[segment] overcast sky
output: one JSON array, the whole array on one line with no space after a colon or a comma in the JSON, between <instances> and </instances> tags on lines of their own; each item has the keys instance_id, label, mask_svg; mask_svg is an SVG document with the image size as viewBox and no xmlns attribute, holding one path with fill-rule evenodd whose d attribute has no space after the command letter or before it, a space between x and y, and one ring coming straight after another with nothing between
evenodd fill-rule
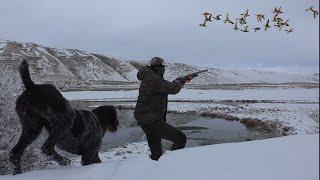
<instances>
[{"instance_id":1,"label":"overcast sky","mask_svg":"<svg viewBox=\"0 0 320 180\"><path fill-rule=\"evenodd\" d=\"M0 7L0 39L39 43L46 46L62 48L73 48L136 60L147 60L154 56L161 56L167 61L227 68L255 68L305 73L312 72L319 72L319 16L315 19L304 10L312 5L319 9L319 0L186 0L85 0L1 0ZM282 17L290 19L289 23L294 29L294 33L287 34L283 31L277 31L274 27L271 31L252 33L252 27L263 25L257 23L254 14L263 13L268 18L272 18L272 9L276 6L281 6L285 12ZM233 31L232 26L221 21L209 23L207 28L202 28L198 25L203 19L201 12L208 11L217 14L224 14L228 11L231 18L236 19L247 7L252 15L248 19L251 32L245 33Z\"/></svg>"}]
</instances>

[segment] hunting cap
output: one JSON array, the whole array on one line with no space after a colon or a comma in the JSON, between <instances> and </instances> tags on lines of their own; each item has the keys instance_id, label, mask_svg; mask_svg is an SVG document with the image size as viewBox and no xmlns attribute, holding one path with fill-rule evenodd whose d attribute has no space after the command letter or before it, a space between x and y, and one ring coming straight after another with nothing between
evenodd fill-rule
<instances>
[{"instance_id":1,"label":"hunting cap","mask_svg":"<svg viewBox=\"0 0 320 180\"><path fill-rule=\"evenodd\" d=\"M150 66L159 66L163 65L164 61L162 58L158 57L153 57L150 61Z\"/></svg>"}]
</instances>

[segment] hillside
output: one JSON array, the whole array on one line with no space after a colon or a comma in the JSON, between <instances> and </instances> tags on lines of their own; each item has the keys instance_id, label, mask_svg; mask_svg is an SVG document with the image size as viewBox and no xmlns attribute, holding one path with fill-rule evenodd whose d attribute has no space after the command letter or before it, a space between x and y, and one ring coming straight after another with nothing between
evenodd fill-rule
<instances>
[{"instance_id":1,"label":"hillside","mask_svg":"<svg viewBox=\"0 0 320 180\"><path fill-rule=\"evenodd\" d=\"M147 61L131 61L118 58L110 57L100 54L87 52L75 49L59 49L47 47L32 43L20 43L12 41L2 41L0 44L0 64L11 65L16 69L22 59L27 59L30 64L32 76L44 82L48 81L81 82L88 82L100 84L98 82L126 82L128 83L137 81L136 74L139 68L147 63ZM229 70L214 68L209 68L179 63L166 63L167 68L165 74L165 79L172 80L176 77L185 75L203 69L208 69L209 72L202 74L191 83L197 84L230 84L253 83L291 83L295 82L306 83L318 83L319 79L318 74L300 75L302 74L291 74L280 72L272 72L253 70Z\"/></svg>"}]
</instances>

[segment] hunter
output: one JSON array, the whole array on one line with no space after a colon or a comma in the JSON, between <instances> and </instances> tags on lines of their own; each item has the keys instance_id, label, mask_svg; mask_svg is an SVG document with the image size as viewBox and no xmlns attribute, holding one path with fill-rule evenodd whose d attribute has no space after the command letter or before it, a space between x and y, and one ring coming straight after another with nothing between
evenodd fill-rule
<instances>
[{"instance_id":1,"label":"hunter","mask_svg":"<svg viewBox=\"0 0 320 180\"><path fill-rule=\"evenodd\" d=\"M190 82L193 77L189 76L180 77L171 82L164 79L164 75L165 69L164 60L159 57L153 57L150 62L150 65L145 66L140 69L137 74L137 77L141 82L139 90L139 94L134 114L135 119L146 135L148 143L151 153L150 158L153 160L158 160L161 156L163 152L162 149L161 139L165 139L173 142L171 150L175 150L184 148L186 143L186 135L181 131L166 122L166 118L168 99L168 94L175 94L179 93L179 92L186 82Z\"/></svg>"}]
</instances>

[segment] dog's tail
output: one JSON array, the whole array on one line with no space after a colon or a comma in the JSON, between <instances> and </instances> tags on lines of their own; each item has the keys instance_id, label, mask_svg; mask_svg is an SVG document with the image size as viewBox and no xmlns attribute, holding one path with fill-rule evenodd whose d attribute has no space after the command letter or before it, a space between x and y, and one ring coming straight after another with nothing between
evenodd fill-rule
<instances>
[{"instance_id":1,"label":"dog's tail","mask_svg":"<svg viewBox=\"0 0 320 180\"><path fill-rule=\"evenodd\" d=\"M28 64L26 60L24 60L19 67L19 72L24 85L26 89L27 90L28 90L32 89L35 85L35 84L31 79L28 67Z\"/></svg>"}]
</instances>

